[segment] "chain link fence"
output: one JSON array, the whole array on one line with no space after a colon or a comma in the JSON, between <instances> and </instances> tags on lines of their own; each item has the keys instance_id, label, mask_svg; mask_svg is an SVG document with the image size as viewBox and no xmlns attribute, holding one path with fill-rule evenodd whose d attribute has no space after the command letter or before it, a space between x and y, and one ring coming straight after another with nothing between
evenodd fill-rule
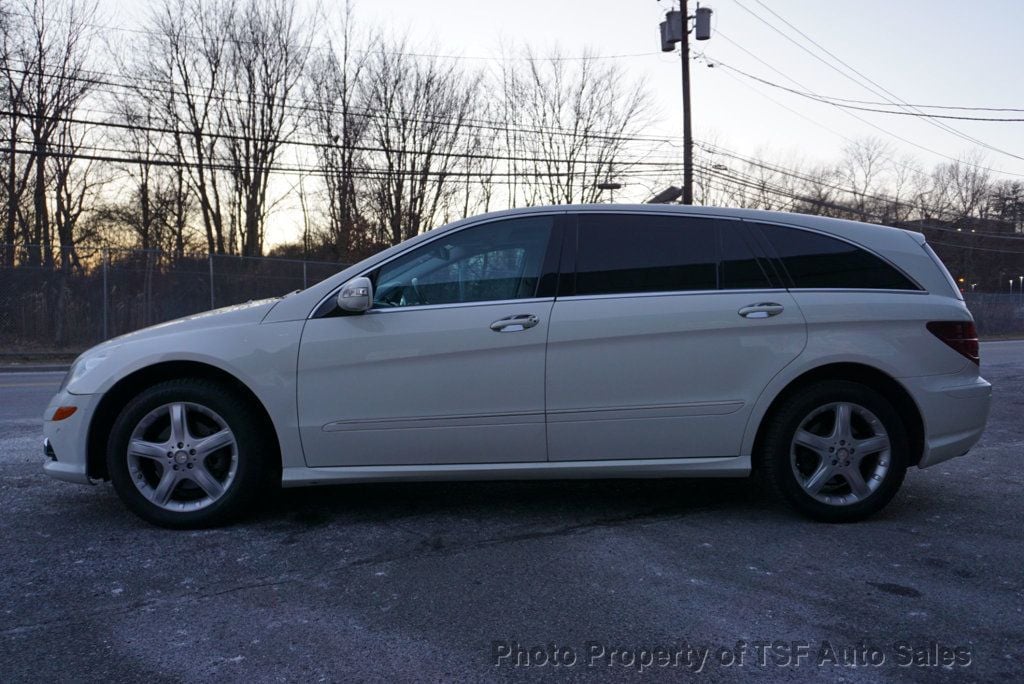
<instances>
[{"instance_id":1,"label":"chain link fence","mask_svg":"<svg viewBox=\"0 0 1024 684\"><path fill-rule=\"evenodd\" d=\"M53 264L32 265L43 261L38 252L33 255L19 246L14 266L0 260L0 353L31 355L43 352L73 354L106 339L161 322L215 308L283 294L315 284L346 267L339 263L217 255L175 257L158 251L106 249L91 253L55 254ZM1024 293L967 292L965 296L983 337L1024 336ZM6 255L11 248L0 245L0 258ZM65 258L74 268L60 268Z\"/></svg>"},{"instance_id":2,"label":"chain link fence","mask_svg":"<svg viewBox=\"0 0 1024 684\"><path fill-rule=\"evenodd\" d=\"M104 340L151 325L206 310L283 294L312 285L345 268L344 264L263 257L259 258L224 255L201 255L177 257L155 250L104 249L92 253L56 254L51 264L21 248L13 266L0 261L0 353L31 354L43 352L75 353ZM7 249L0 244L0 256ZM65 262L75 266L61 268Z\"/></svg>"},{"instance_id":3,"label":"chain link fence","mask_svg":"<svg viewBox=\"0 0 1024 684\"><path fill-rule=\"evenodd\" d=\"M964 295L968 307L975 319L981 338L1006 337L1024 337L1024 294L1017 292L1010 293L968 292Z\"/></svg>"}]
</instances>

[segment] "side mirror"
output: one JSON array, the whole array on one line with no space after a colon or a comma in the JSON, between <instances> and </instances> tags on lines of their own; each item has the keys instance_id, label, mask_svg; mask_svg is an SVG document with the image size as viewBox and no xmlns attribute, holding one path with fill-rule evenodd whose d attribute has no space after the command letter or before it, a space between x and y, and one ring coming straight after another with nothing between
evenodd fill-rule
<instances>
[{"instance_id":1,"label":"side mirror","mask_svg":"<svg viewBox=\"0 0 1024 684\"><path fill-rule=\"evenodd\" d=\"M339 292L336 300L338 305L343 311L357 313L364 312L372 307L373 299L373 285L368 277L356 277L345 283Z\"/></svg>"}]
</instances>

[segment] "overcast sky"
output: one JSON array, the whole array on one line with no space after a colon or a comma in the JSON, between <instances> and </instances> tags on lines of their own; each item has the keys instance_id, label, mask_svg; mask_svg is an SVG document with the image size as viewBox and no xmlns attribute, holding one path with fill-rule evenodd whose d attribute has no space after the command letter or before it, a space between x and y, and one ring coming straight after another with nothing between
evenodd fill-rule
<instances>
[{"instance_id":1,"label":"overcast sky","mask_svg":"<svg viewBox=\"0 0 1024 684\"><path fill-rule=\"evenodd\" d=\"M834 97L878 102L880 96L846 78L758 20L749 9L831 63L835 63L767 10L766 5L809 37L903 101L916 104L1024 108L1024 38L1024 0L761 0L715 0L704 3L714 9L712 40L692 44L694 52L772 81ZM658 25L674 0L356 0L356 19L366 27L389 27L398 32L408 31L419 49L462 57L462 63L487 69L499 51L501 42L522 41L540 50L557 45L570 54L589 46L605 55L635 55L617 59L634 76L645 79L656 98L659 122L653 132L681 135L681 99L678 55L659 52ZM708 68L697 60L692 67L695 136L745 154L761 154L785 162L834 160L847 140L874 135L891 144L897 155L913 155L927 168L949 156L964 154L973 144L919 118L858 111L850 113L739 77L725 68ZM946 121L948 125L999 150L1024 157L1024 123ZM101 0L107 26L134 27L145 17L146 3ZM985 165L1024 178L1024 160L987 149ZM952 114L1024 118L1024 113L948 111ZM322 1L328 12L344 0Z\"/></svg>"},{"instance_id":2,"label":"overcast sky","mask_svg":"<svg viewBox=\"0 0 1024 684\"><path fill-rule=\"evenodd\" d=\"M1024 108L1024 38L1024 0L763 0L775 12L857 70L908 103ZM670 133L681 130L679 56L659 53L658 24L673 3L665 0L518 0L491 3L479 0L363 0L357 11L364 21L410 27L415 35L440 50L470 56L494 55L501 37L525 40L537 46L558 44L570 52L590 46L607 55L657 53L618 60L631 72L645 79L657 94L663 128ZM921 146L955 157L972 144L917 118L854 111L864 122L831 106L817 103L696 63L692 67L695 136L718 139L719 144L748 154L764 147L781 153L826 159L837 153L846 138L876 135L928 165L943 159L872 127L871 123ZM737 47L736 43L807 88L823 95L875 101L880 97L840 75L755 18L745 7L766 19L809 48L815 48L754 0L716 0L704 4L714 9L714 38L694 44L694 51L775 82L796 86ZM951 122L947 124L994 147L1024 157L1024 123ZM988 166L1024 175L1024 160L988 151ZM989 116L1024 117L1024 113L995 114Z\"/></svg>"},{"instance_id":3,"label":"overcast sky","mask_svg":"<svg viewBox=\"0 0 1024 684\"><path fill-rule=\"evenodd\" d=\"M1024 108L1024 0L762 0L769 8L860 72L906 102L925 104ZM556 45L571 53L590 47L606 55L648 53L616 60L638 78L645 78L657 98L662 132L676 133L681 130L679 55L659 53L658 24L676 0L355 0L357 21L367 26L388 26L400 32L407 30L420 47L467 58L462 62L486 68L490 62L472 57L495 57L502 41L524 41L540 49ZM943 158L885 134L871 123L926 148L955 157L972 144L918 118L854 111L864 122L829 105L816 103L695 62L692 69L695 135L748 154L760 148L824 159L838 152L846 137L878 136L929 165ZM879 96L840 75L756 19L745 6L812 50L816 49L755 0L712 0L715 34L710 41L693 43L693 51L792 88L793 83L740 49L737 44L798 83L821 95L879 101ZM949 125L996 148L1024 157L1024 123L948 121ZM145 15L147 3L104 0L101 6L108 26L136 27ZM988 150L988 166L1024 175L1024 160ZM1024 117L1019 113L976 113L982 116ZM343 0L323 0L322 7L340 6Z\"/></svg>"}]
</instances>

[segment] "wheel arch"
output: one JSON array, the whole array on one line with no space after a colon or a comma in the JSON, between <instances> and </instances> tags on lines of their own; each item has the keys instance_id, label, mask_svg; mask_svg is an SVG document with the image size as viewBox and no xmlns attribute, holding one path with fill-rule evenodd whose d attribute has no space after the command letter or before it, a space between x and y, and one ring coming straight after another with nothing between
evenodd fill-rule
<instances>
[{"instance_id":1,"label":"wheel arch","mask_svg":"<svg viewBox=\"0 0 1024 684\"><path fill-rule=\"evenodd\" d=\"M907 389L892 376L870 365L852 362L828 363L806 371L789 382L774 398L760 419L753 443L752 456L752 468L759 469L764 436L768 425L780 407L791 397L810 385L826 380L844 380L861 384L876 390L889 400L902 419L910 440L912 455L911 462L916 465L924 454L924 423L920 409Z\"/></svg>"},{"instance_id":2,"label":"wheel arch","mask_svg":"<svg viewBox=\"0 0 1024 684\"><path fill-rule=\"evenodd\" d=\"M88 477L95 479L109 479L106 463L106 439L118 415L131 399L146 388L163 381L172 379L191 378L210 380L223 384L244 399L258 414L262 425L266 426L273 438L273 443L279 457L281 453L280 438L268 411L257 395L243 382L230 372L207 363L188 360L158 362L133 371L117 381L104 394L91 420L87 435L87 453L86 466Z\"/></svg>"}]
</instances>

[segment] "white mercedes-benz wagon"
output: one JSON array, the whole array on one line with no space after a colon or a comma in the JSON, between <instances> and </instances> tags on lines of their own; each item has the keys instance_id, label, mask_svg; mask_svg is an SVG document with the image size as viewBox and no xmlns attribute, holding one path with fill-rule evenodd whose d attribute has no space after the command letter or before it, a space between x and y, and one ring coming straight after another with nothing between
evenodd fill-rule
<instances>
[{"instance_id":1,"label":"white mercedes-benz wagon","mask_svg":"<svg viewBox=\"0 0 1024 684\"><path fill-rule=\"evenodd\" d=\"M531 208L475 217L430 231L363 261L304 291L172 321L107 341L79 356L45 414L46 473L79 484L108 480L129 508L150 522L173 528L220 524L255 506L274 487L384 480L740 476L755 474L803 514L827 521L856 521L880 509L894 496L911 466L926 467L966 453L979 439L987 419L991 387L979 374L979 347L974 324L955 283L920 233L853 222L774 212L656 205L598 205Z\"/></svg>"}]
</instances>

